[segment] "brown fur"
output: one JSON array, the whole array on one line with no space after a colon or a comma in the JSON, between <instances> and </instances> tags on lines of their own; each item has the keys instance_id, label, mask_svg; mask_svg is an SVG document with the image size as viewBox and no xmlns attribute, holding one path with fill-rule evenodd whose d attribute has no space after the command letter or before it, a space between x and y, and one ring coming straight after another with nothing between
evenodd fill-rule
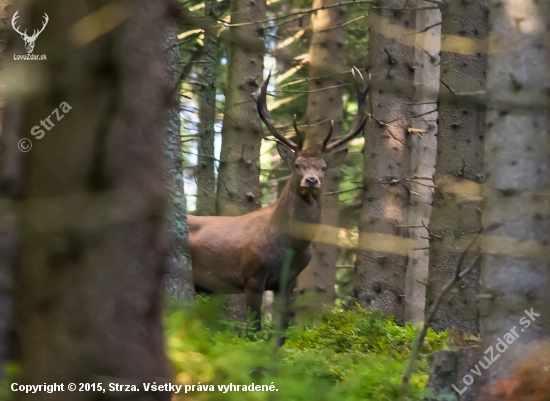
<instances>
[{"instance_id":1,"label":"brown fur","mask_svg":"<svg viewBox=\"0 0 550 401\"><path fill-rule=\"evenodd\" d=\"M353 128L345 135L329 142L333 131L333 123L321 147L302 150L302 138L295 121L294 126L300 141L296 144L277 132L270 120L266 102L267 87L270 75L252 96L257 104L259 116L277 141L277 148L282 159L288 161L293 169L293 173L277 202L272 206L241 216L232 217L214 216L202 217L189 215L190 248L195 286L198 291L218 293L245 293L247 306L251 308L257 320L255 327L261 329L261 308L263 292L269 290L279 291L285 287L285 311L282 321L282 330L287 327L290 304L290 296L297 277L310 261L310 245L316 233L321 217L322 182L328 164L335 167L345 160L347 149L335 151L341 146L361 133L366 122L364 114L368 90L358 69L354 67L352 73L354 77L358 99L358 111ZM290 255L288 278L283 284L282 277L286 254Z\"/></svg>"},{"instance_id":2,"label":"brown fur","mask_svg":"<svg viewBox=\"0 0 550 401\"><path fill-rule=\"evenodd\" d=\"M326 164L322 157L302 153L292 161L297 166L277 202L273 205L245 215L232 217L222 216L189 216L190 246L195 286L198 291L213 293L245 293L247 304L259 320L263 291L268 290L280 291L281 286L281 275L287 249L292 251L289 275L286 285L289 295L296 278L307 265L310 259L310 244L314 237L321 217L320 188ZM305 187L301 185L307 177L316 177L319 181L319 187ZM255 327L260 328L260 322Z\"/></svg>"}]
</instances>

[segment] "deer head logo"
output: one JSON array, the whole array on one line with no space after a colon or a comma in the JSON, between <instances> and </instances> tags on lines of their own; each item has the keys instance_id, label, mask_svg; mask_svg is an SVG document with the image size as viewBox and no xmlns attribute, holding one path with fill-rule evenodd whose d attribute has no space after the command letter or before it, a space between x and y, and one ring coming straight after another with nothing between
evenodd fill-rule
<instances>
[{"instance_id":1,"label":"deer head logo","mask_svg":"<svg viewBox=\"0 0 550 401\"><path fill-rule=\"evenodd\" d=\"M48 16L45 12L44 17L44 22L42 28L39 30L34 30L33 34L30 36L27 35L26 30L22 33L16 25L16 20L19 16L17 11L13 16L12 21L12 26L15 31L20 34L24 41L25 41L25 45L27 53L29 54L33 52L36 39L46 26L49 20Z\"/></svg>"}]
</instances>

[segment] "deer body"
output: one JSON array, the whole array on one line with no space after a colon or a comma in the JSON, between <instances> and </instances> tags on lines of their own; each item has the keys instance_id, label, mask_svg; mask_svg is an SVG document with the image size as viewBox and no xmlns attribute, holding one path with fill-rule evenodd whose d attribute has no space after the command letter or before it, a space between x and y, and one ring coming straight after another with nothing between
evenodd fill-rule
<instances>
[{"instance_id":1,"label":"deer body","mask_svg":"<svg viewBox=\"0 0 550 401\"><path fill-rule=\"evenodd\" d=\"M300 142L295 144L277 132L271 123L266 105L266 93L269 77L252 96L256 101L261 119L278 141L277 148L282 159L291 165L293 172L280 197L274 205L240 216L188 216L190 241L190 250L196 291L211 293L245 293L247 305L256 316L255 329L261 329L261 308L263 292L267 290L280 291L285 288L285 310L282 321L282 329L287 327L290 309L290 297L297 277L310 261L310 246L316 234L321 218L322 200L322 182L328 166L338 166L345 158L348 150L335 151L335 149L360 133L366 121L363 117L365 100L368 92L367 88L362 89L356 84L359 107L359 113L353 128L348 134L329 143L332 127L322 147L302 150L302 138L295 122L294 126ZM286 260L290 261L288 275L283 283L283 270Z\"/></svg>"},{"instance_id":2,"label":"deer body","mask_svg":"<svg viewBox=\"0 0 550 401\"><path fill-rule=\"evenodd\" d=\"M300 195L301 188L299 184L302 179L300 172L296 170L289 180L280 197L274 205L242 216L189 216L190 247L195 286L198 291L216 293L245 293L248 305L259 319L261 308L261 301L264 290L280 291L281 285L281 277L287 249L291 251L291 256L286 286L290 292L296 278L310 261L310 245L316 233L321 216L320 187L307 187L314 189ZM316 175L310 174L306 178L312 179ZM322 164L324 169L324 162L320 159L316 161ZM320 186L321 179L317 177Z\"/></svg>"}]
</instances>

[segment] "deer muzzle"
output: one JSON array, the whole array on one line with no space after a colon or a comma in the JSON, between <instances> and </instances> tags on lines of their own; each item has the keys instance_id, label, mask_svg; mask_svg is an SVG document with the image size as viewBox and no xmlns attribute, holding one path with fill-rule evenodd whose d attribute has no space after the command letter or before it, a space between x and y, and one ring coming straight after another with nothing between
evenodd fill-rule
<instances>
[{"instance_id":1,"label":"deer muzzle","mask_svg":"<svg viewBox=\"0 0 550 401\"><path fill-rule=\"evenodd\" d=\"M301 180L301 184L300 185L302 189L313 188L320 188L321 184L320 179L316 176L306 176Z\"/></svg>"}]
</instances>

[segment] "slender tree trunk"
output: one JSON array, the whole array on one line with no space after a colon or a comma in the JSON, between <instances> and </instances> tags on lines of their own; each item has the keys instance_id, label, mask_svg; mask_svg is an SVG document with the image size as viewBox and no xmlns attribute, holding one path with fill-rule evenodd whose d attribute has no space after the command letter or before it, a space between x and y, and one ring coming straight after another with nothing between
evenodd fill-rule
<instances>
[{"instance_id":1,"label":"slender tree trunk","mask_svg":"<svg viewBox=\"0 0 550 401\"><path fill-rule=\"evenodd\" d=\"M263 130L256 110L256 106L250 95L263 80L263 60L265 52L265 33L260 23L229 28L229 40L228 63L222 133L222 146L219 166L216 199L216 214L221 215L241 215L261 208L261 189L259 179L260 168L259 155ZM252 21L263 21L266 17L266 7L265 0L252 1L246 0L232 0L230 10L232 24L246 23ZM244 321L247 316L244 295L228 295L230 316Z\"/></svg>"},{"instance_id":2,"label":"slender tree trunk","mask_svg":"<svg viewBox=\"0 0 550 401\"><path fill-rule=\"evenodd\" d=\"M526 0L521 3L511 0L491 2L489 60L487 84L488 92L487 128L485 150L485 160L487 180L485 191L486 198L483 210L483 257L481 279L482 284L480 306L482 349L493 346L508 332L515 330L518 338L492 365L483 376L491 386L496 380L508 377L519 363L537 353L540 342L550 337L550 315L547 308L550 303L550 263L548 249L550 230L550 135L549 95L550 81L550 44L548 30L550 23L550 3L533 0Z\"/></svg>"},{"instance_id":3,"label":"slender tree trunk","mask_svg":"<svg viewBox=\"0 0 550 401\"><path fill-rule=\"evenodd\" d=\"M214 147L215 133L214 126L216 119L216 85L217 63L217 35L216 28L217 22L215 12L216 0L205 0L205 21L206 27L204 32L203 61L199 102L199 120L198 133L199 137L198 158L198 167L196 171L197 193L196 215L216 215L216 199L215 160Z\"/></svg>"},{"instance_id":4,"label":"slender tree trunk","mask_svg":"<svg viewBox=\"0 0 550 401\"><path fill-rule=\"evenodd\" d=\"M166 278L167 292L176 299L190 299L194 293L191 262L189 254L189 236L188 232L186 199L184 193L181 131L179 81L180 76L180 56L177 35L178 27L175 20L167 27L166 50L169 64L167 80L173 93L173 102L170 106L168 125L166 129L165 146L165 156L166 160L165 177L168 186L172 207L168 220L172 237L169 259L169 269Z\"/></svg>"},{"instance_id":5,"label":"slender tree trunk","mask_svg":"<svg viewBox=\"0 0 550 401\"><path fill-rule=\"evenodd\" d=\"M222 136L222 146L218 176L218 188L216 202L217 215L238 215L257 210L261 205L261 192L259 180L259 153L262 137L262 129L261 122L257 115L256 106L250 95L263 79L263 60L265 52L264 31L260 23L230 27L228 63ZM246 0L233 0L231 6L231 24L237 24L264 20L266 16L265 0L252 1Z\"/></svg>"},{"instance_id":6,"label":"slender tree trunk","mask_svg":"<svg viewBox=\"0 0 550 401\"><path fill-rule=\"evenodd\" d=\"M162 326L162 304L170 241L166 212L169 207L163 164L163 142L168 121L166 110L173 106L173 86L167 82L166 28L175 16L167 1L140 0L116 4L106 1L92 7L85 1L48 1L30 4L23 18L37 23L46 11L51 21L36 43L35 54L47 54L47 61L34 61L32 77L43 76L42 86L27 86L21 132L33 142L32 148L24 157L23 189L20 196L21 212L16 320L22 346L20 383L33 384L103 383L136 384L141 392L132 393L132 400L170 400L170 393L146 393L141 383L170 382ZM96 401L100 396L94 391L64 391L62 398L68 401ZM58 400L59 394L16 392L16 400ZM120 23L108 32L94 30L106 19ZM41 139L29 134L36 124L45 132ZM25 61L17 61L13 68L29 68ZM39 124L48 117L51 122L46 129ZM30 75L21 85L32 81Z\"/></svg>"},{"instance_id":7,"label":"slender tree trunk","mask_svg":"<svg viewBox=\"0 0 550 401\"><path fill-rule=\"evenodd\" d=\"M480 1L465 2L446 0L442 10L442 28L441 79L443 83L440 87L438 106L439 116L436 169L434 179L435 188L433 208L429 226L430 236L430 265L427 292L427 301L430 306L443 287L451 278L456 270L459 258L481 226L481 201L479 192L465 193L469 188L477 188L477 184L483 182L483 148L485 107L475 102L471 96L463 96L464 92L482 91L485 87L486 75L486 54L485 41L487 34L487 13ZM474 334L478 334L478 320L477 295L479 291L479 272L477 268L454 287L440 306L433 324L433 329L440 330L451 328L458 329ZM472 51L462 47L450 47L450 37L467 39L479 47ZM464 262L466 267L471 265L477 257L477 252L470 252Z\"/></svg>"},{"instance_id":8,"label":"slender tree trunk","mask_svg":"<svg viewBox=\"0 0 550 401\"><path fill-rule=\"evenodd\" d=\"M407 210L409 202L409 187L406 179L410 178L410 161L411 139L407 131L410 126L410 103L413 99L415 54L414 47L414 35L415 17L413 12L406 10L398 12L371 8L370 15L369 63L371 76L371 99L373 119L368 122L365 133L364 162L364 189L362 195L362 210L359 228L360 232L355 291L357 301L362 305L396 317L401 322L404 317L405 274L408 254L408 230L399 226L407 226ZM402 0L388 0L383 5L389 8L399 8L403 6ZM416 1L408 1L408 7L415 7ZM397 38L395 32L401 32Z\"/></svg>"},{"instance_id":9,"label":"slender tree trunk","mask_svg":"<svg viewBox=\"0 0 550 401\"><path fill-rule=\"evenodd\" d=\"M410 249L406 275L405 298L406 303L405 310L406 320L416 323L424 322L424 315L429 263L429 244L425 227L429 224L433 198L432 183L431 179L435 169L437 135L437 111L429 113L435 109L439 87L440 70L439 66L440 38L441 27L436 24L441 22L441 14L439 10L421 10L416 13L416 23L417 33L415 55L416 59L415 82L415 100L418 104L412 108L415 115L425 115L420 119L413 119L412 127L424 131L411 136L411 174L418 178L410 184L410 196L408 212L409 235L415 240L417 249ZM418 7L425 7L433 4L425 1L418 1Z\"/></svg>"},{"instance_id":10,"label":"slender tree trunk","mask_svg":"<svg viewBox=\"0 0 550 401\"><path fill-rule=\"evenodd\" d=\"M344 28L334 29L346 21L346 13L344 8L337 7L318 11L312 15L312 26L313 32L309 52L309 77L327 77L310 80L309 90L314 92L308 93L307 114L309 126L306 133L305 148L321 144L330 130L330 120L334 120L334 129L333 136L341 136L343 111L342 92L340 87L319 91L319 89L341 85L343 76L338 73L346 69L345 58L345 32ZM338 249L338 230L335 228L338 224L339 201L337 196L324 196L323 201L323 210L321 219L323 242L314 243L311 261L298 278L298 290L301 294L300 308L304 307L308 312L321 312L323 305L332 305L334 301L335 269ZM341 178L340 169L330 169L325 178L324 191L329 192L338 191ZM337 4L338 0L314 0L313 8Z\"/></svg>"}]
</instances>

